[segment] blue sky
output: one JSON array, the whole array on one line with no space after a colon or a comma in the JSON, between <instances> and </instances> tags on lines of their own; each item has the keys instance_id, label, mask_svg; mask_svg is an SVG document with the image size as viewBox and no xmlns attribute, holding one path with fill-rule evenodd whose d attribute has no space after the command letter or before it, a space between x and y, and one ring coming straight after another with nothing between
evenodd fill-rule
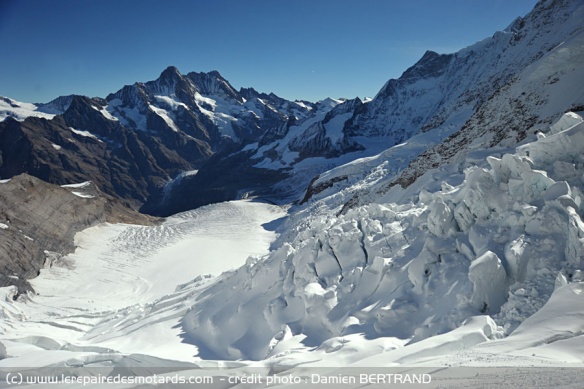
<instances>
[{"instance_id":1,"label":"blue sky","mask_svg":"<svg viewBox=\"0 0 584 389\"><path fill-rule=\"evenodd\" d=\"M46 102L60 95L75 94L103 97L127 84L156 79L168 65L175 65L181 73L217 70L235 87L252 87L263 92L273 92L282 97L315 101L327 97L362 97L375 95L388 79L398 77L428 50L444 53L453 52L481 40L506 27L518 16L523 16L533 8L537 0L343 0L114 0L0 0L0 95L27 102Z\"/></svg>"}]
</instances>

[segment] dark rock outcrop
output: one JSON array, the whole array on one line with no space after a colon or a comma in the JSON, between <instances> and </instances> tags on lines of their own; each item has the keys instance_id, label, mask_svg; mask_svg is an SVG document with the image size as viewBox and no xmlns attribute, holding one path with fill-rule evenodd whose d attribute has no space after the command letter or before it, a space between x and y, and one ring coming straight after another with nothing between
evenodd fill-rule
<instances>
[{"instance_id":1,"label":"dark rock outcrop","mask_svg":"<svg viewBox=\"0 0 584 389\"><path fill-rule=\"evenodd\" d=\"M172 181L151 196L139 211L156 216L167 216L209 204L225 201L250 197L261 197L267 200L272 199L276 200L284 197L272 188L276 183L287 177L286 171L257 168L250 164L250 152L238 152L232 153L226 152L213 156L197 173L178 178Z\"/></svg>"},{"instance_id":2,"label":"dark rock outcrop","mask_svg":"<svg viewBox=\"0 0 584 389\"><path fill-rule=\"evenodd\" d=\"M50 266L50 261L74 250L74 234L79 231L102 222L152 224L156 219L133 211L115 199L102 193L94 184L88 183L80 187L66 188L51 184L26 174L22 174L0 183L0 286L17 285L20 294L30 291L31 287L27 280L36 277L43 266Z\"/></svg>"}]
</instances>

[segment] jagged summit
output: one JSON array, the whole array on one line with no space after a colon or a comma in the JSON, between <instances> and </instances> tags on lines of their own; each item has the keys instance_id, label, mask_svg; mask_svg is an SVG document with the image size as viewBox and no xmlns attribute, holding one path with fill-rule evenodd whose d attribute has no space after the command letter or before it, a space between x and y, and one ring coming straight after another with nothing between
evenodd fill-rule
<instances>
[{"instance_id":1,"label":"jagged summit","mask_svg":"<svg viewBox=\"0 0 584 389\"><path fill-rule=\"evenodd\" d=\"M66 111L69 107L75 95L69 95L65 96L61 96L54 99L47 103L43 104L36 104L41 111L48 113L61 114Z\"/></svg>"},{"instance_id":2,"label":"jagged summit","mask_svg":"<svg viewBox=\"0 0 584 389\"><path fill-rule=\"evenodd\" d=\"M207 75L214 77L224 79L218 70L212 70L206 73L209 74Z\"/></svg>"},{"instance_id":3,"label":"jagged summit","mask_svg":"<svg viewBox=\"0 0 584 389\"><path fill-rule=\"evenodd\" d=\"M165 79L172 79L176 78L181 77L181 74L178 69L174 66L170 65L163 71L162 72L159 77L160 80Z\"/></svg>"},{"instance_id":4,"label":"jagged summit","mask_svg":"<svg viewBox=\"0 0 584 389\"><path fill-rule=\"evenodd\" d=\"M405 71L400 78L400 80L407 81L414 81L418 79L429 78L435 78L443 74L454 56L453 54L439 54L433 51L427 51L416 64Z\"/></svg>"},{"instance_id":5,"label":"jagged summit","mask_svg":"<svg viewBox=\"0 0 584 389\"><path fill-rule=\"evenodd\" d=\"M187 74L187 78L193 83L198 91L203 95L213 95L220 96L225 99L231 99L236 101L241 104L243 104L243 99L235 89L231 85L218 71L214 70L208 73L200 72L202 73L192 72Z\"/></svg>"}]
</instances>

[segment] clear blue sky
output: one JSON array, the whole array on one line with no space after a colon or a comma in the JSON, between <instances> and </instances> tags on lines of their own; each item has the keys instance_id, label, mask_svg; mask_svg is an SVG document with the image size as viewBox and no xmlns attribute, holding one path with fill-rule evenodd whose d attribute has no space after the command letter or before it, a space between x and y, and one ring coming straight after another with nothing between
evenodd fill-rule
<instances>
[{"instance_id":1,"label":"clear blue sky","mask_svg":"<svg viewBox=\"0 0 584 389\"><path fill-rule=\"evenodd\" d=\"M272 92L289 99L319 100L328 97L362 97L375 95L388 79L398 77L429 49L442 53L453 52L481 40L506 27L518 16L523 16L533 8L537 0L227 0L0 0L0 95L27 102L46 102L60 95L75 94L104 97L128 84L156 79L168 65L175 65L182 72L218 70L234 87L252 87L263 92Z\"/></svg>"}]
</instances>

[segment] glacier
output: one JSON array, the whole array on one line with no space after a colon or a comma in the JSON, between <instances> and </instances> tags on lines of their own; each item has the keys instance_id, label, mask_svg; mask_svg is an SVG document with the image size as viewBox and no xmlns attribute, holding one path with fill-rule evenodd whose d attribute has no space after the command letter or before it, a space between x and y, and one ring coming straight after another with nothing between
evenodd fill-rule
<instances>
[{"instance_id":1,"label":"glacier","mask_svg":"<svg viewBox=\"0 0 584 389\"><path fill-rule=\"evenodd\" d=\"M445 166L426 173L407 189L396 186L375 201L340 213L344 200L336 194L314 198L288 209L252 201L224 202L173 216L160 226L100 225L76 234L77 251L54 262L31 281L37 293L14 300L15 287L3 287L0 304L2 357L0 367L29 366L124 366L129 358L156 366L218 367L244 372L258 367L288 369L326 367L332 369L373 366L445 366L584 366L582 355L584 324L581 294L584 277L584 235L582 183L584 176L584 123L578 113L565 113L546 133L505 153L485 156L485 164L460 170L455 166ZM353 163L346 168L354 170L360 165ZM347 186L363 186L360 180Z\"/></svg>"},{"instance_id":2,"label":"glacier","mask_svg":"<svg viewBox=\"0 0 584 389\"><path fill-rule=\"evenodd\" d=\"M107 374L146 367L150 373L252 377L256 374L305 377L317 371L330 377L357 372L421 372L433 375L430 387L580 387L584 379L584 110L584 35L581 24L584 8L578 1L541 0L531 14L516 20L506 29L453 55L428 52L398 80L390 80L372 101L327 99L318 103L292 102L244 88L237 92L217 72L181 74L170 66L158 80L127 86L105 99L61 98L49 104L29 104L1 98L0 119L14 126L29 116L58 120L70 105L92 104L91 120L60 124L67 137L49 142L49 152L67 152L66 142L120 148L101 127L124 125L130 135L155 133L197 144L205 156L213 150L194 139L200 130L207 139L226 141L229 162L214 169L185 163L158 172L156 183L163 205L195 197L200 176L237 176L240 164L275 175L272 191L284 194L277 205L259 200L255 191L239 186L236 199L172 215L156 225L100 224L75 234L75 252L63 256L47 251L44 269L30 282L35 291L22 294L16 286L0 287L0 388L4 371L88 373L94 368ZM77 199L94 200L93 184L83 178L64 185ZM1 220L0 232L15 232L10 220ZM254 387L241 381L217 387ZM189 134L181 123L193 123ZM307 387L283 382L281 387Z\"/></svg>"}]
</instances>

